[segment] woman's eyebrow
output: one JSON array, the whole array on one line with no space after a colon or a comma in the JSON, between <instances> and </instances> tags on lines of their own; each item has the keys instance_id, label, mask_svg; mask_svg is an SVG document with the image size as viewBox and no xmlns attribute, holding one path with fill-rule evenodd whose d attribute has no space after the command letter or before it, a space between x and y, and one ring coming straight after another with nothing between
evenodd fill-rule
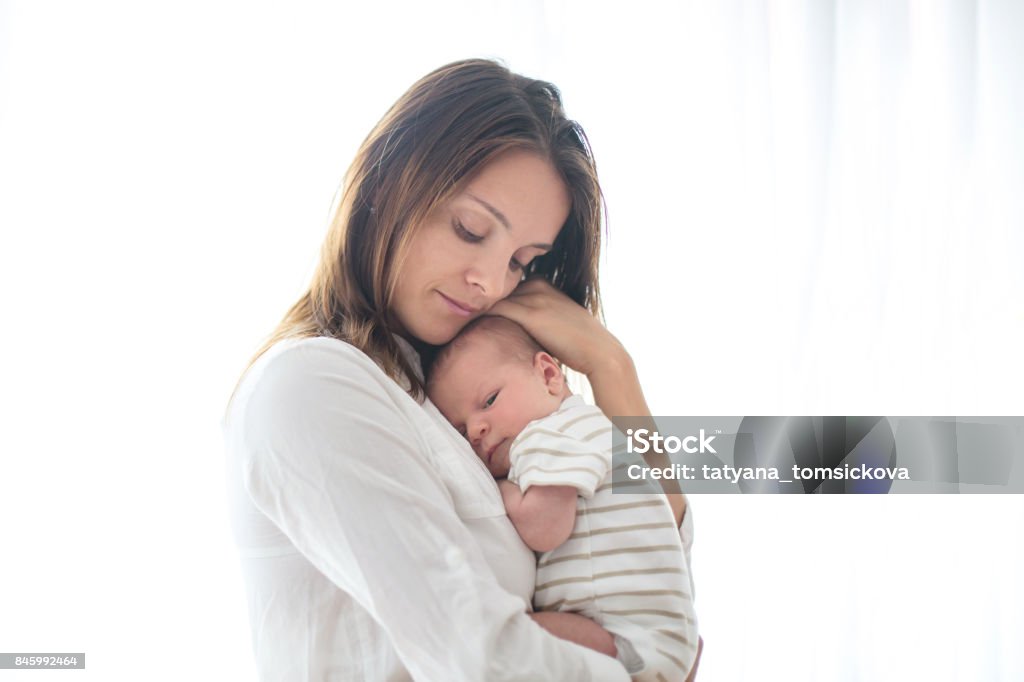
<instances>
[{"instance_id":1,"label":"woman's eyebrow","mask_svg":"<svg viewBox=\"0 0 1024 682\"><path fill-rule=\"evenodd\" d=\"M505 215L495 207L486 201L466 191L466 196L467 196L483 206L489 212L507 229L511 229L510 223Z\"/></svg>"},{"instance_id":2,"label":"woman's eyebrow","mask_svg":"<svg viewBox=\"0 0 1024 682\"><path fill-rule=\"evenodd\" d=\"M511 230L511 226L506 216L499 210L488 202L466 191L466 196L472 199L481 205L490 213L507 229ZM529 244L529 246L544 251L550 251L553 244L541 243Z\"/></svg>"}]
</instances>

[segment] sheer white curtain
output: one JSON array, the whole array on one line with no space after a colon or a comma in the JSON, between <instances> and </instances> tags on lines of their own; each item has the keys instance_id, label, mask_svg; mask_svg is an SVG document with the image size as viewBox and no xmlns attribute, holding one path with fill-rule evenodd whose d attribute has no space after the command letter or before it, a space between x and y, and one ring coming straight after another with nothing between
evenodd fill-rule
<instances>
[{"instance_id":1,"label":"sheer white curtain","mask_svg":"<svg viewBox=\"0 0 1024 682\"><path fill-rule=\"evenodd\" d=\"M86 650L93 679L213 677L236 680L251 672L243 602L221 494L219 413L246 359L302 288L312 266L335 184L369 127L413 80L441 63L468 56L500 56L514 69L554 81L592 137L612 222L601 277L609 323L636 358L652 409L661 414L1019 414L1024 340L1024 198L1024 47L1024 5L1011 0L967 2L633 2L617 5L573 0L270 4L220 0L160 4L105 0L90 3L0 0L0 286L7 321L0 364L1 531L8 548L0 573L0 642L6 651ZM1024 600L1016 578L1024 567L1024 513L1018 497L907 497L879 499L696 499L698 600L706 639L703 680L1015 680L1021 678ZM190 655L166 658L171 642Z\"/></svg>"},{"instance_id":2,"label":"sheer white curtain","mask_svg":"<svg viewBox=\"0 0 1024 682\"><path fill-rule=\"evenodd\" d=\"M585 120L594 132L611 208L610 273L605 281L610 324L637 357L656 414L1020 414L1024 337L1024 134L1019 123L1024 112L1024 6L1010 2L729 2L644 6L615 35L643 35L643 48L588 54L588 93L601 93ZM1023 596L1015 576L1021 571L1024 508L1020 498L905 498L805 500L706 498L696 500L698 591L708 652L703 670L708 679L839 680L1012 680L1024 674L1024 662L1011 643L1024 636Z\"/></svg>"},{"instance_id":3,"label":"sheer white curtain","mask_svg":"<svg viewBox=\"0 0 1024 682\"><path fill-rule=\"evenodd\" d=\"M643 50L610 50L587 68L591 93L605 86L606 107L595 106L599 150L612 214L607 292L610 324L636 355L656 414L1020 414L1024 337L1024 132L1024 52L1017 38L1024 27L1024 6L1009 2L684 3L637 12ZM1017 575L1021 569L1024 508L1019 497L802 500L707 498L696 500L698 588L709 651L703 671L711 679L841 680L858 679L1011 680L1024 674L1024 662L1011 643L1024 635Z\"/></svg>"},{"instance_id":4,"label":"sheer white curtain","mask_svg":"<svg viewBox=\"0 0 1024 682\"><path fill-rule=\"evenodd\" d=\"M653 342L648 320L678 320L681 377L701 389L683 394L670 384L654 389L650 400L663 411L758 411L861 413L933 412L972 413L1015 411L1009 378L1021 379L1023 363L1014 349L1024 342L1023 203L1018 189L1024 180L1021 49L1014 38L1024 23L1020 4L1010 2L735 2L679 4L671 10L637 12L642 50L608 49L583 65L595 103L586 123L594 130L612 210L608 315L641 344ZM739 401L732 378L749 377Z\"/></svg>"}]
</instances>

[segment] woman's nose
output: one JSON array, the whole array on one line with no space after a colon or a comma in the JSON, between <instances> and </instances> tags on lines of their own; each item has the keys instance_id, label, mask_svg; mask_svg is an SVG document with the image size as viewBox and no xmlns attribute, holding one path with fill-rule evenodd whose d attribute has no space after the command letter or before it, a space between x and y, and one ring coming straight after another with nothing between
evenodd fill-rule
<instances>
[{"instance_id":1,"label":"woman's nose","mask_svg":"<svg viewBox=\"0 0 1024 682\"><path fill-rule=\"evenodd\" d=\"M467 271L466 276L469 284L479 289L483 295L495 301L505 295L506 277L509 271L507 261L491 257L473 264Z\"/></svg>"}]
</instances>

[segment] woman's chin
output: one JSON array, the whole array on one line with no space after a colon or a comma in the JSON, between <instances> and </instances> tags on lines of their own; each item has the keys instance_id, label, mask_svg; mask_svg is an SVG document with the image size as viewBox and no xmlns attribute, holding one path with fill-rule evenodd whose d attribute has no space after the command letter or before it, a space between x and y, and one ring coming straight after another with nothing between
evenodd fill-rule
<instances>
[{"instance_id":1,"label":"woman's chin","mask_svg":"<svg viewBox=\"0 0 1024 682\"><path fill-rule=\"evenodd\" d=\"M456 322L449 324L440 324L428 326L421 331L417 336L420 341L428 345L439 346L445 345L458 335L461 330L469 320L465 320L460 323Z\"/></svg>"}]
</instances>

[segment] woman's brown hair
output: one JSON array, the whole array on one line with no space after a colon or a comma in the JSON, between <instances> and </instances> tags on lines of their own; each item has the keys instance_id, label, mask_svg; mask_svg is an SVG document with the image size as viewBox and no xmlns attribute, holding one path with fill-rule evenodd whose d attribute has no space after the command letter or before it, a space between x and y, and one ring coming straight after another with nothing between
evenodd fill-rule
<instances>
[{"instance_id":1,"label":"woman's brown hair","mask_svg":"<svg viewBox=\"0 0 1024 682\"><path fill-rule=\"evenodd\" d=\"M603 202L590 145L581 126L564 115L560 93L553 84L520 76L494 61L475 59L446 64L418 81L395 103L366 138L348 170L310 286L288 312L255 357L282 339L324 336L340 339L367 353L392 379L408 378L414 398L422 397L423 385L405 359L393 337L388 315L397 276L414 232L432 210L454 196L485 164L511 148L532 150L549 160L565 181L572 201L571 211L550 252L531 261L525 275L542 276L594 314L600 315L598 268Z\"/></svg>"}]
</instances>

